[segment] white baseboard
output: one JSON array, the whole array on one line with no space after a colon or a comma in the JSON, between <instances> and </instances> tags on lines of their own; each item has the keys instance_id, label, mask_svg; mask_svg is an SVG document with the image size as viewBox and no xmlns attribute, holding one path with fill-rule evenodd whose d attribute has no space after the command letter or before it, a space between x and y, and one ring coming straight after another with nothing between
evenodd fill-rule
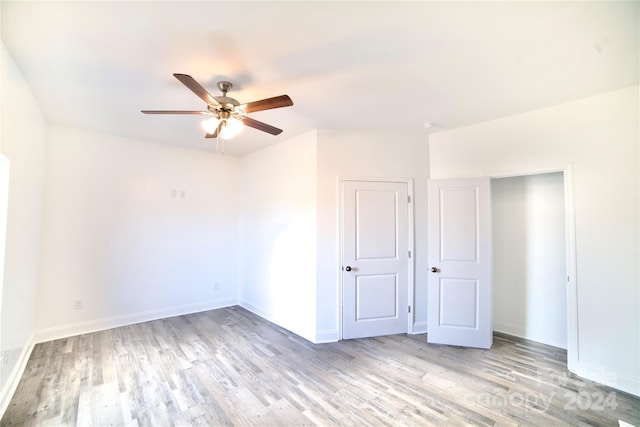
<instances>
[{"instance_id":1,"label":"white baseboard","mask_svg":"<svg viewBox=\"0 0 640 427\"><path fill-rule=\"evenodd\" d=\"M314 343L318 344L335 342L339 341L339 334L337 330L333 329L334 330L317 330L315 339Z\"/></svg>"},{"instance_id":2,"label":"white baseboard","mask_svg":"<svg viewBox=\"0 0 640 427\"><path fill-rule=\"evenodd\" d=\"M3 416L17 388L19 383L35 345L34 335L32 334L27 341L22 350L18 359L14 365L0 393L0 419Z\"/></svg>"},{"instance_id":3,"label":"white baseboard","mask_svg":"<svg viewBox=\"0 0 640 427\"><path fill-rule=\"evenodd\" d=\"M613 388L635 396L640 398L640 378L628 374L597 366L582 364L578 362L572 372L584 379L608 386Z\"/></svg>"},{"instance_id":4,"label":"white baseboard","mask_svg":"<svg viewBox=\"0 0 640 427\"><path fill-rule=\"evenodd\" d=\"M266 312L266 311L255 305L245 300L240 300L239 305L247 310L260 317L268 321L273 323Z\"/></svg>"},{"instance_id":5,"label":"white baseboard","mask_svg":"<svg viewBox=\"0 0 640 427\"><path fill-rule=\"evenodd\" d=\"M283 328L303 338L312 343L317 343L317 335L309 336L301 331L295 330L282 324L275 319L272 315L265 310L245 300L239 302L240 306L273 324Z\"/></svg>"},{"instance_id":6,"label":"white baseboard","mask_svg":"<svg viewBox=\"0 0 640 427\"><path fill-rule=\"evenodd\" d=\"M225 299L213 300L200 303L183 305L125 315L99 319L37 330L35 334L35 342L37 343L109 329L148 321L194 313L237 305L238 302L236 298L229 298Z\"/></svg>"},{"instance_id":7,"label":"white baseboard","mask_svg":"<svg viewBox=\"0 0 640 427\"><path fill-rule=\"evenodd\" d=\"M493 329L494 331L521 338L528 339L526 335L526 331L522 328L508 323L499 322L494 320L493 323Z\"/></svg>"},{"instance_id":8,"label":"white baseboard","mask_svg":"<svg viewBox=\"0 0 640 427\"><path fill-rule=\"evenodd\" d=\"M567 349L567 336L563 337L557 334L545 334L545 336L538 336L532 334L524 328L519 326L501 322L494 321L493 326L495 332L503 333L525 339L560 348Z\"/></svg>"},{"instance_id":9,"label":"white baseboard","mask_svg":"<svg viewBox=\"0 0 640 427\"><path fill-rule=\"evenodd\" d=\"M422 321L420 322L415 322L413 325L413 329L412 334L426 334L427 332L427 323L426 321Z\"/></svg>"}]
</instances>

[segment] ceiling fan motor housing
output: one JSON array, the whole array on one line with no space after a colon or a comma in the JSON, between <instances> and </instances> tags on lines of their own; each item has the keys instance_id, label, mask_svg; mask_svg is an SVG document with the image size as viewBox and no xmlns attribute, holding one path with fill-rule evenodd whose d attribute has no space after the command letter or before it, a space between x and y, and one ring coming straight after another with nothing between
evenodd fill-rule
<instances>
[{"instance_id":1,"label":"ceiling fan motor housing","mask_svg":"<svg viewBox=\"0 0 640 427\"><path fill-rule=\"evenodd\" d=\"M221 119L226 119L230 117L234 111L233 106L229 106L224 104L219 106L208 105L207 107L208 111L212 113L216 118Z\"/></svg>"}]
</instances>

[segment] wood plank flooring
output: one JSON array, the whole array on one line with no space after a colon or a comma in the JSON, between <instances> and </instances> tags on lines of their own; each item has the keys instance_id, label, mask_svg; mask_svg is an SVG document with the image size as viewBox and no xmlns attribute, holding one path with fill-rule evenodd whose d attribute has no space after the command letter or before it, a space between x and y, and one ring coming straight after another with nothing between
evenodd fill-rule
<instances>
[{"instance_id":1,"label":"wood plank flooring","mask_svg":"<svg viewBox=\"0 0 640 427\"><path fill-rule=\"evenodd\" d=\"M492 350L469 349L426 344L425 335L398 335L315 345L241 308L233 307L154 321L38 344L35 348L17 390L0 422L2 426L44 425L77 426L137 425L142 426L204 425L293 426L466 425L495 426L529 425L534 426L578 425L617 426L619 419L640 427L640 399L572 376L566 370L566 353L562 350L496 333Z\"/></svg>"}]
</instances>

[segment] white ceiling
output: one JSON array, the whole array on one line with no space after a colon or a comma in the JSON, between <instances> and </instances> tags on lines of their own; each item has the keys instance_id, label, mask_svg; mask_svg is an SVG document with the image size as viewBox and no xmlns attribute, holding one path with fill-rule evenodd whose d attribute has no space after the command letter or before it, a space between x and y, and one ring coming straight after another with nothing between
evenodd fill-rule
<instances>
[{"instance_id":1,"label":"white ceiling","mask_svg":"<svg viewBox=\"0 0 640 427\"><path fill-rule=\"evenodd\" d=\"M204 139L200 116L152 116L140 114L139 109L204 109L204 103L171 75L175 72L190 74L214 95L219 95L215 82L226 78L236 85L229 94L243 103L287 93L294 100L294 107L251 113L251 117L285 129L278 138L249 128L225 147L227 153L240 155L315 128L426 132L424 122L434 122L433 132L507 116L631 85L639 82L639 2L270 2L164 1L120 2L1 1L2 39L31 87L48 122L126 137L212 150L215 143Z\"/></svg>"}]
</instances>

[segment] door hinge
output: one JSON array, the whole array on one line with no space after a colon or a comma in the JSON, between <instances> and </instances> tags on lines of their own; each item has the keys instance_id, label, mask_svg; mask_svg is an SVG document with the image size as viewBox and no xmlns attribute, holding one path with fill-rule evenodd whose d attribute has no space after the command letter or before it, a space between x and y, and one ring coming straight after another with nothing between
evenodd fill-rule
<instances>
[{"instance_id":1,"label":"door hinge","mask_svg":"<svg viewBox=\"0 0 640 427\"><path fill-rule=\"evenodd\" d=\"M408 313L411 313L411 306L408 306Z\"/></svg>"},{"instance_id":2,"label":"door hinge","mask_svg":"<svg viewBox=\"0 0 640 427\"><path fill-rule=\"evenodd\" d=\"M408 194L407 199L408 203L411 203L411 196L409 195Z\"/></svg>"},{"instance_id":3,"label":"door hinge","mask_svg":"<svg viewBox=\"0 0 640 427\"><path fill-rule=\"evenodd\" d=\"M411 252L409 249L408 254L408 258L411 258Z\"/></svg>"}]
</instances>

